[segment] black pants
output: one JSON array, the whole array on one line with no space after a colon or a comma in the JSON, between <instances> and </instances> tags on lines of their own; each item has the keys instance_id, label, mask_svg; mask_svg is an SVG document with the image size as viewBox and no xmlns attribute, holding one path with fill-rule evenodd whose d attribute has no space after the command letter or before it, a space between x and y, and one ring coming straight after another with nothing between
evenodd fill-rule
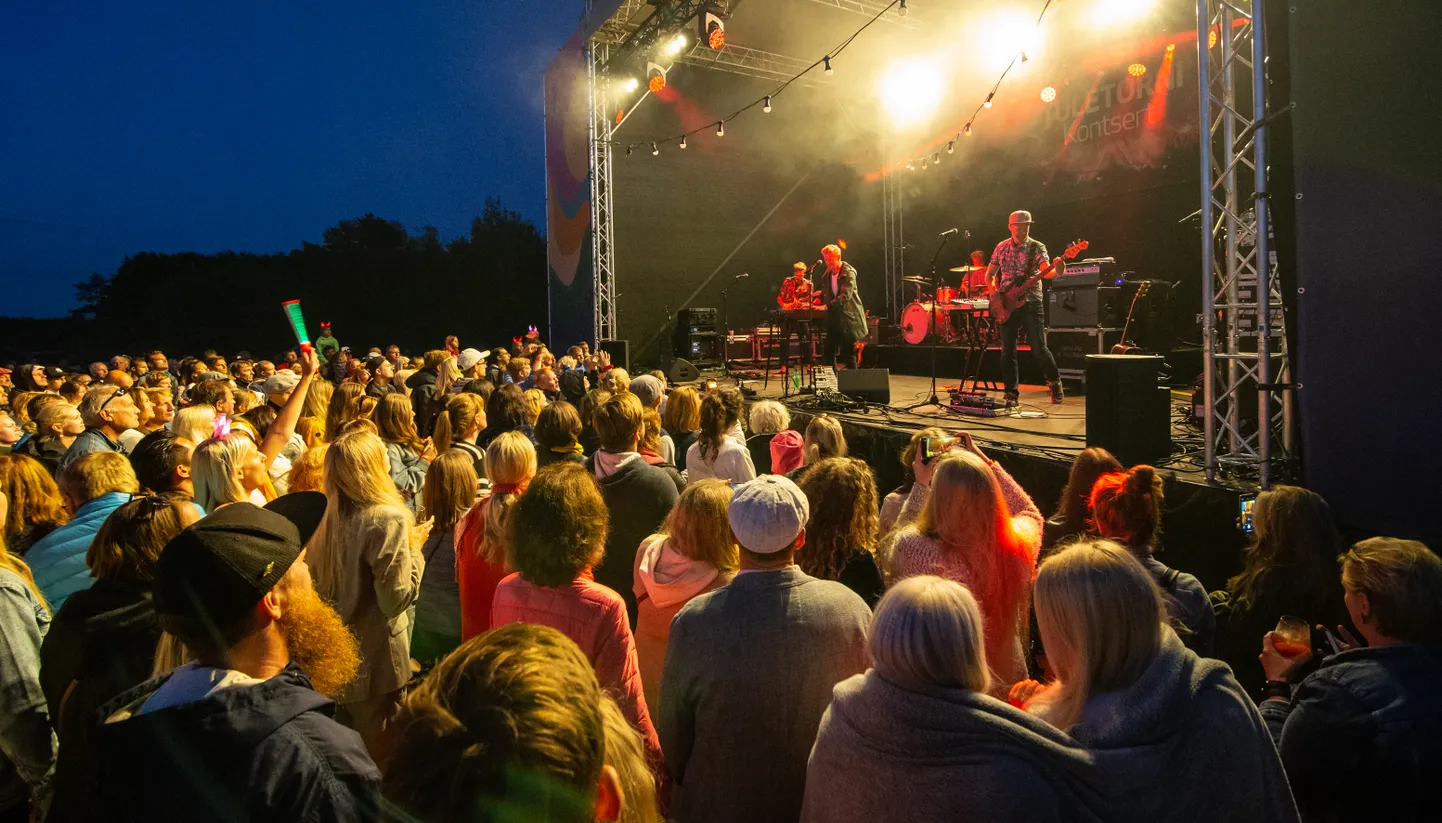
<instances>
[{"instance_id":1,"label":"black pants","mask_svg":"<svg viewBox=\"0 0 1442 823\"><path fill-rule=\"evenodd\" d=\"M791 318L784 318L780 324L779 355L779 364L783 370L788 367L790 358L790 338L794 333L798 339L799 362L804 365L811 365L814 361L814 348L811 336L811 320L798 320Z\"/></svg>"},{"instance_id":2,"label":"black pants","mask_svg":"<svg viewBox=\"0 0 1442 823\"><path fill-rule=\"evenodd\" d=\"M858 339L849 332L843 312L839 309L828 310L823 359L825 365L842 365L847 368L857 368L855 343Z\"/></svg>"},{"instance_id":3,"label":"black pants","mask_svg":"<svg viewBox=\"0 0 1442 823\"><path fill-rule=\"evenodd\" d=\"M1045 336L1041 326L1041 318L1038 304L1029 301L1016 309L1001 327L1001 367L1007 393L1016 393L1019 380L1019 371L1016 354L1018 332L1024 328L1032 353L1038 360L1049 383L1053 383L1060 379L1053 355L1047 347Z\"/></svg>"}]
</instances>

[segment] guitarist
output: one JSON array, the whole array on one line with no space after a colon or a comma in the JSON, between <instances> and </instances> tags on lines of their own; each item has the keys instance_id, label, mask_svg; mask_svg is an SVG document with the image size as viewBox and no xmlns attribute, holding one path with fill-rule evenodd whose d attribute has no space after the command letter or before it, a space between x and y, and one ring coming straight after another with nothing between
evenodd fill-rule
<instances>
[{"instance_id":1,"label":"guitarist","mask_svg":"<svg viewBox=\"0 0 1442 823\"><path fill-rule=\"evenodd\" d=\"M1001 326L1002 372L1005 385L1005 399L1010 404L1017 403L1019 396L1018 386L1019 378L1016 351L1018 332L1024 328L1033 354L1039 361L1047 380L1053 405L1063 403L1064 395L1054 357L1047 347L1042 324L1042 309L1043 301L1041 280L1037 279L1024 293L1025 300ZM996 245L987 272L987 280L995 300L1001 291L1038 274L1049 257L1044 243L1029 237L1033 218L1029 211L1013 211L1009 216L1010 238ZM1065 260L1059 257L1055 264L1059 275L1065 271Z\"/></svg>"}]
</instances>

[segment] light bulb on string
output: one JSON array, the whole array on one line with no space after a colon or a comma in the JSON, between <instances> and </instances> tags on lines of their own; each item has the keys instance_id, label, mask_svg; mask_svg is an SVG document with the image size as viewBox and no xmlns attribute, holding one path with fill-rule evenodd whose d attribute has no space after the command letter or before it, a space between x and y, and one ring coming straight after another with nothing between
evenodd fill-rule
<instances>
[{"instance_id":1,"label":"light bulb on string","mask_svg":"<svg viewBox=\"0 0 1442 823\"><path fill-rule=\"evenodd\" d=\"M988 94L988 95L984 102L983 107L987 109L991 109L993 105L993 100L995 92L993 92Z\"/></svg>"},{"instance_id":2,"label":"light bulb on string","mask_svg":"<svg viewBox=\"0 0 1442 823\"><path fill-rule=\"evenodd\" d=\"M652 141L651 148L651 152L653 156L659 155L659 149L656 143Z\"/></svg>"},{"instance_id":3,"label":"light bulb on string","mask_svg":"<svg viewBox=\"0 0 1442 823\"><path fill-rule=\"evenodd\" d=\"M635 147L628 145L626 148L626 155L631 156Z\"/></svg>"},{"instance_id":4,"label":"light bulb on string","mask_svg":"<svg viewBox=\"0 0 1442 823\"><path fill-rule=\"evenodd\" d=\"M1029 59L1027 52L1024 48L1020 53L1020 63L1026 63Z\"/></svg>"},{"instance_id":5,"label":"light bulb on string","mask_svg":"<svg viewBox=\"0 0 1442 823\"><path fill-rule=\"evenodd\" d=\"M908 11L907 0L900 0L898 12L900 16L904 17L908 15Z\"/></svg>"},{"instance_id":6,"label":"light bulb on string","mask_svg":"<svg viewBox=\"0 0 1442 823\"><path fill-rule=\"evenodd\" d=\"M947 147L947 154L954 154L955 146L954 140L948 142Z\"/></svg>"},{"instance_id":7,"label":"light bulb on string","mask_svg":"<svg viewBox=\"0 0 1442 823\"><path fill-rule=\"evenodd\" d=\"M939 164L941 161L941 157L939 152L933 154L931 159L933 164Z\"/></svg>"},{"instance_id":8,"label":"light bulb on string","mask_svg":"<svg viewBox=\"0 0 1442 823\"><path fill-rule=\"evenodd\" d=\"M823 57L824 67L824 73L827 75L833 75L833 70L831 64L831 59L829 55Z\"/></svg>"},{"instance_id":9,"label":"light bulb on string","mask_svg":"<svg viewBox=\"0 0 1442 823\"><path fill-rule=\"evenodd\" d=\"M687 148L687 142L686 135L682 135L679 145L679 148L683 150Z\"/></svg>"},{"instance_id":10,"label":"light bulb on string","mask_svg":"<svg viewBox=\"0 0 1442 823\"><path fill-rule=\"evenodd\" d=\"M972 135L972 124L968 122L964 127L963 134L968 137Z\"/></svg>"},{"instance_id":11,"label":"light bulb on string","mask_svg":"<svg viewBox=\"0 0 1442 823\"><path fill-rule=\"evenodd\" d=\"M763 108L763 113L770 113L772 110L771 100L771 96L767 95L764 99Z\"/></svg>"},{"instance_id":12,"label":"light bulb on string","mask_svg":"<svg viewBox=\"0 0 1442 823\"><path fill-rule=\"evenodd\" d=\"M723 137L725 134L724 125L724 121L718 121L716 133L718 137Z\"/></svg>"}]
</instances>

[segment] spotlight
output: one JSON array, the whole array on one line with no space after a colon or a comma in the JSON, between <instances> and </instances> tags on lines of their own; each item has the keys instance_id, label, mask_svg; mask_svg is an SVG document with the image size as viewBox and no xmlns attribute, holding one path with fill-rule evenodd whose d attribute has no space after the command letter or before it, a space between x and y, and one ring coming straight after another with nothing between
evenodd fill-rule
<instances>
[{"instance_id":1,"label":"spotlight","mask_svg":"<svg viewBox=\"0 0 1442 823\"><path fill-rule=\"evenodd\" d=\"M1215 48L1219 38L1218 31L1216 28L1212 28L1209 32L1208 39L1208 48Z\"/></svg>"},{"instance_id":2,"label":"spotlight","mask_svg":"<svg viewBox=\"0 0 1442 823\"><path fill-rule=\"evenodd\" d=\"M764 99L763 110L764 113L769 113L772 111L771 100L771 96L767 95Z\"/></svg>"},{"instance_id":3,"label":"spotlight","mask_svg":"<svg viewBox=\"0 0 1442 823\"><path fill-rule=\"evenodd\" d=\"M947 147L947 154L954 154L955 146L954 140L948 142Z\"/></svg>"},{"instance_id":4,"label":"spotlight","mask_svg":"<svg viewBox=\"0 0 1442 823\"><path fill-rule=\"evenodd\" d=\"M684 33L678 33L667 46L666 53L671 56L678 55L687 45L688 41Z\"/></svg>"},{"instance_id":5,"label":"spotlight","mask_svg":"<svg viewBox=\"0 0 1442 823\"><path fill-rule=\"evenodd\" d=\"M988 93L988 95L983 104L984 108L988 109L992 108L993 104L993 100L995 92Z\"/></svg>"},{"instance_id":6,"label":"spotlight","mask_svg":"<svg viewBox=\"0 0 1442 823\"><path fill-rule=\"evenodd\" d=\"M1054 87L1049 86L1042 89L1040 93L1041 100L1045 103L1051 103L1056 99L1057 93Z\"/></svg>"},{"instance_id":7,"label":"spotlight","mask_svg":"<svg viewBox=\"0 0 1442 823\"><path fill-rule=\"evenodd\" d=\"M975 51L981 68L998 71L1016 63L1023 51L1028 58L1044 50L1043 29L1038 26L1035 18L1017 9L995 12L976 21L976 25L982 36Z\"/></svg>"},{"instance_id":8,"label":"spotlight","mask_svg":"<svg viewBox=\"0 0 1442 823\"><path fill-rule=\"evenodd\" d=\"M824 65L824 73L827 75L833 75L833 70L831 64L831 59L829 55L823 57Z\"/></svg>"},{"instance_id":9,"label":"spotlight","mask_svg":"<svg viewBox=\"0 0 1442 823\"><path fill-rule=\"evenodd\" d=\"M945 73L936 63L924 58L906 58L895 62L885 68L877 80L877 95L890 117L895 128L904 130L930 121L945 94Z\"/></svg>"},{"instance_id":10,"label":"spotlight","mask_svg":"<svg viewBox=\"0 0 1442 823\"><path fill-rule=\"evenodd\" d=\"M724 121L718 121L716 133L718 137L723 137L725 134L724 125Z\"/></svg>"},{"instance_id":11,"label":"spotlight","mask_svg":"<svg viewBox=\"0 0 1442 823\"><path fill-rule=\"evenodd\" d=\"M667 87L666 70L658 64L653 62L647 62L648 85L647 85L650 92L654 94L658 94Z\"/></svg>"},{"instance_id":12,"label":"spotlight","mask_svg":"<svg viewBox=\"0 0 1442 823\"><path fill-rule=\"evenodd\" d=\"M899 16L906 17L908 14L907 0L900 0L899 11L898 9Z\"/></svg>"},{"instance_id":13,"label":"spotlight","mask_svg":"<svg viewBox=\"0 0 1442 823\"><path fill-rule=\"evenodd\" d=\"M1176 48L1176 44L1171 42L1166 48L1166 52L1170 54L1174 52Z\"/></svg>"},{"instance_id":14,"label":"spotlight","mask_svg":"<svg viewBox=\"0 0 1442 823\"><path fill-rule=\"evenodd\" d=\"M659 155L659 149L656 143L652 141L651 146L651 152L653 156Z\"/></svg>"},{"instance_id":15,"label":"spotlight","mask_svg":"<svg viewBox=\"0 0 1442 823\"><path fill-rule=\"evenodd\" d=\"M708 11L698 17L699 25L699 39L713 50L718 50L724 47L726 42L725 25L724 21L716 12Z\"/></svg>"},{"instance_id":16,"label":"spotlight","mask_svg":"<svg viewBox=\"0 0 1442 823\"><path fill-rule=\"evenodd\" d=\"M1146 73L1147 68L1144 64L1138 63L1132 63L1127 70L1129 75L1133 77L1140 77Z\"/></svg>"},{"instance_id":17,"label":"spotlight","mask_svg":"<svg viewBox=\"0 0 1442 823\"><path fill-rule=\"evenodd\" d=\"M683 150L687 148L687 140L685 134L681 138L679 145L679 148Z\"/></svg>"},{"instance_id":18,"label":"spotlight","mask_svg":"<svg viewBox=\"0 0 1442 823\"><path fill-rule=\"evenodd\" d=\"M640 82L636 77L629 77L620 85L624 93L633 93L639 88Z\"/></svg>"}]
</instances>

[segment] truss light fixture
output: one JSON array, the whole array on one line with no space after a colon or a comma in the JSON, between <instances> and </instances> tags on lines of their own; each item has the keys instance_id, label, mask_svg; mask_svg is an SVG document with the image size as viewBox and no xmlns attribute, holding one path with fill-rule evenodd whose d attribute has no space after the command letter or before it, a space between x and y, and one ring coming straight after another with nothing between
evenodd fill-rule
<instances>
[{"instance_id":1,"label":"truss light fixture","mask_svg":"<svg viewBox=\"0 0 1442 823\"><path fill-rule=\"evenodd\" d=\"M714 10L709 10L698 16L699 26L699 39L711 49L716 50L722 49L726 43L725 23L722 17Z\"/></svg>"}]
</instances>

